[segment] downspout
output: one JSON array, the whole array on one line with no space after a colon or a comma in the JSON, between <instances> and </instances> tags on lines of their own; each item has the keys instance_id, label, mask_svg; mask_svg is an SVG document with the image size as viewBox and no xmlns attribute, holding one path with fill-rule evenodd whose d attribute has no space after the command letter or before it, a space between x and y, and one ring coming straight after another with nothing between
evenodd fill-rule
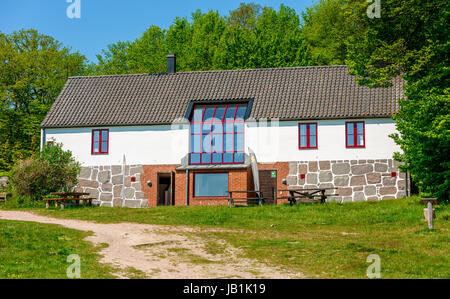
<instances>
[{"instance_id":1,"label":"downspout","mask_svg":"<svg viewBox=\"0 0 450 299\"><path fill-rule=\"evenodd\" d=\"M189 206L189 171L187 168L186 173L186 206Z\"/></svg>"},{"instance_id":2,"label":"downspout","mask_svg":"<svg viewBox=\"0 0 450 299\"><path fill-rule=\"evenodd\" d=\"M44 127L42 130L41 128L41 145L40 150L42 151L45 145L46 137L46 132Z\"/></svg>"}]
</instances>

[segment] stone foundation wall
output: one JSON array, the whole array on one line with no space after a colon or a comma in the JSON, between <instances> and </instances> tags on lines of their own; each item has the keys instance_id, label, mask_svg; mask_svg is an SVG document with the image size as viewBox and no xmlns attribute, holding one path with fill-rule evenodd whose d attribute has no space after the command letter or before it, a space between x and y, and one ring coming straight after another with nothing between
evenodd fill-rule
<instances>
[{"instance_id":1,"label":"stone foundation wall","mask_svg":"<svg viewBox=\"0 0 450 299\"><path fill-rule=\"evenodd\" d=\"M392 159L383 159L381 160L362 160L320 161L302 161L289 163L289 174L287 177L287 182L289 186L300 186L306 188L338 188L335 192L331 191L327 194L339 194L336 196L327 198L330 201L347 202L368 201L373 201L405 197L405 174L399 172L398 163Z\"/></svg>"},{"instance_id":2,"label":"stone foundation wall","mask_svg":"<svg viewBox=\"0 0 450 299\"><path fill-rule=\"evenodd\" d=\"M75 191L89 193L89 198L95 198L92 204L108 207L122 207L139 208L148 206L148 202L145 198L141 183L141 176L143 172L143 165L138 165L126 166L124 170L122 166L112 165L114 166L104 166L82 167L79 177L79 184L76 186ZM123 187L125 196L122 199L122 191ZM125 187L123 183L123 176L125 176Z\"/></svg>"}]
</instances>

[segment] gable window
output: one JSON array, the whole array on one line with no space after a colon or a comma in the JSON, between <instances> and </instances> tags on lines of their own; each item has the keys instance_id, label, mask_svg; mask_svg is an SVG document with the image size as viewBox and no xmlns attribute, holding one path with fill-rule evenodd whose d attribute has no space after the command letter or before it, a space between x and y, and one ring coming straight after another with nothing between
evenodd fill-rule
<instances>
[{"instance_id":1,"label":"gable window","mask_svg":"<svg viewBox=\"0 0 450 299\"><path fill-rule=\"evenodd\" d=\"M101 130L93 130L92 133L92 153L93 155L100 154L108 154L109 150L109 130L105 129Z\"/></svg>"},{"instance_id":2,"label":"gable window","mask_svg":"<svg viewBox=\"0 0 450 299\"><path fill-rule=\"evenodd\" d=\"M231 105L196 105L193 110L190 121L190 164L199 164L203 165L214 164L240 164L245 162L244 139L245 116L247 112L247 104L233 104Z\"/></svg>"},{"instance_id":3,"label":"gable window","mask_svg":"<svg viewBox=\"0 0 450 299\"><path fill-rule=\"evenodd\" d=\"M363 122L347 122L346 125L346 144L347 148L364 148L365 146L365 123Z\"/></svg>"},{"instance_id":4,"label":"gable window","mask_svg":"<svg viewBox=\"0 0 450 299\"><path fill-rule=\"evenodd\" d=\"M194 173L194 197L224 197L228 196L229 177L227 173Z\"/></svg>"},{"instance_id":5,"label":"gable window","mask_svg":"<svg viewBox=\"0 0 450 299\"><path fill-rule=\"evenodd\" d=\"M317 123L301 123L303 124L299 124L299 149L317 149L318 147L317 132L317 127L318 127Z\"/></svg>"}]
</instances>

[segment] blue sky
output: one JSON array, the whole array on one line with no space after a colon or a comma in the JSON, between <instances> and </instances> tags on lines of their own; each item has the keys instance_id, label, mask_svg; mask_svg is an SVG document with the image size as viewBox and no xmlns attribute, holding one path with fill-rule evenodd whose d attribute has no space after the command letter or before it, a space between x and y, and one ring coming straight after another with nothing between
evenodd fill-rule
<instances>
[{"instance_id":1,"label":"blue sky","mask_svg":"<svg viewBox=\"0 0 450 299\"><path fill-rule=\"evenodd\" d=\"M50 35L69 47L87 56L91 61L96 62L95 55L101 52L107 45L120 40L133 40L138 37L152 24L167 29L176 17L188 17L198 8L205 12L211 9L216 10L223 15L227 15L229 11L238 7L240 2L254 2L263 6L278 8L282 3L295 9L298 14L313 3L313 0L256 0L252 1L236 0L173 0L169 1L141 0L81 0L81 19L69 19L66 14L66 9L72 3L67 3L68 0L0 0L0 31L4 33L11 33L16 30L33 28L44 34Z\"/></svg>"}]
</instances>

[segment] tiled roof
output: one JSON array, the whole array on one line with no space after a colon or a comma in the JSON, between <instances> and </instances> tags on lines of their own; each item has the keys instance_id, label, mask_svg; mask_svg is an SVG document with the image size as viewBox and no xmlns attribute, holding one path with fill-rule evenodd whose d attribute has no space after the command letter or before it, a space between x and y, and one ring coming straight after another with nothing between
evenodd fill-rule
<instances>
[{"instance_id":1,"label":"tiled roof","mask_svg":"<svg viewBox=\"0 0 450 299\"><path fill-rule=\"evenodd\" d=\"M175 119L184 117L190 101L227 101L243 99L253 99L253 105L250 117L257 119L266 118L278 118L282 120L365 118L389 117L398 110L398 101L403 95L403 83L401 79L395 79L392 87L371 89L357 84L354 77L347 74L348 70L346 66L326 66L322 67L308 67L192 72L154 75L150 74L82 77L73 77L69 79L42 124L43 128L58 127L79 127L169 124Z\"/></svg>"}]
</instances>

